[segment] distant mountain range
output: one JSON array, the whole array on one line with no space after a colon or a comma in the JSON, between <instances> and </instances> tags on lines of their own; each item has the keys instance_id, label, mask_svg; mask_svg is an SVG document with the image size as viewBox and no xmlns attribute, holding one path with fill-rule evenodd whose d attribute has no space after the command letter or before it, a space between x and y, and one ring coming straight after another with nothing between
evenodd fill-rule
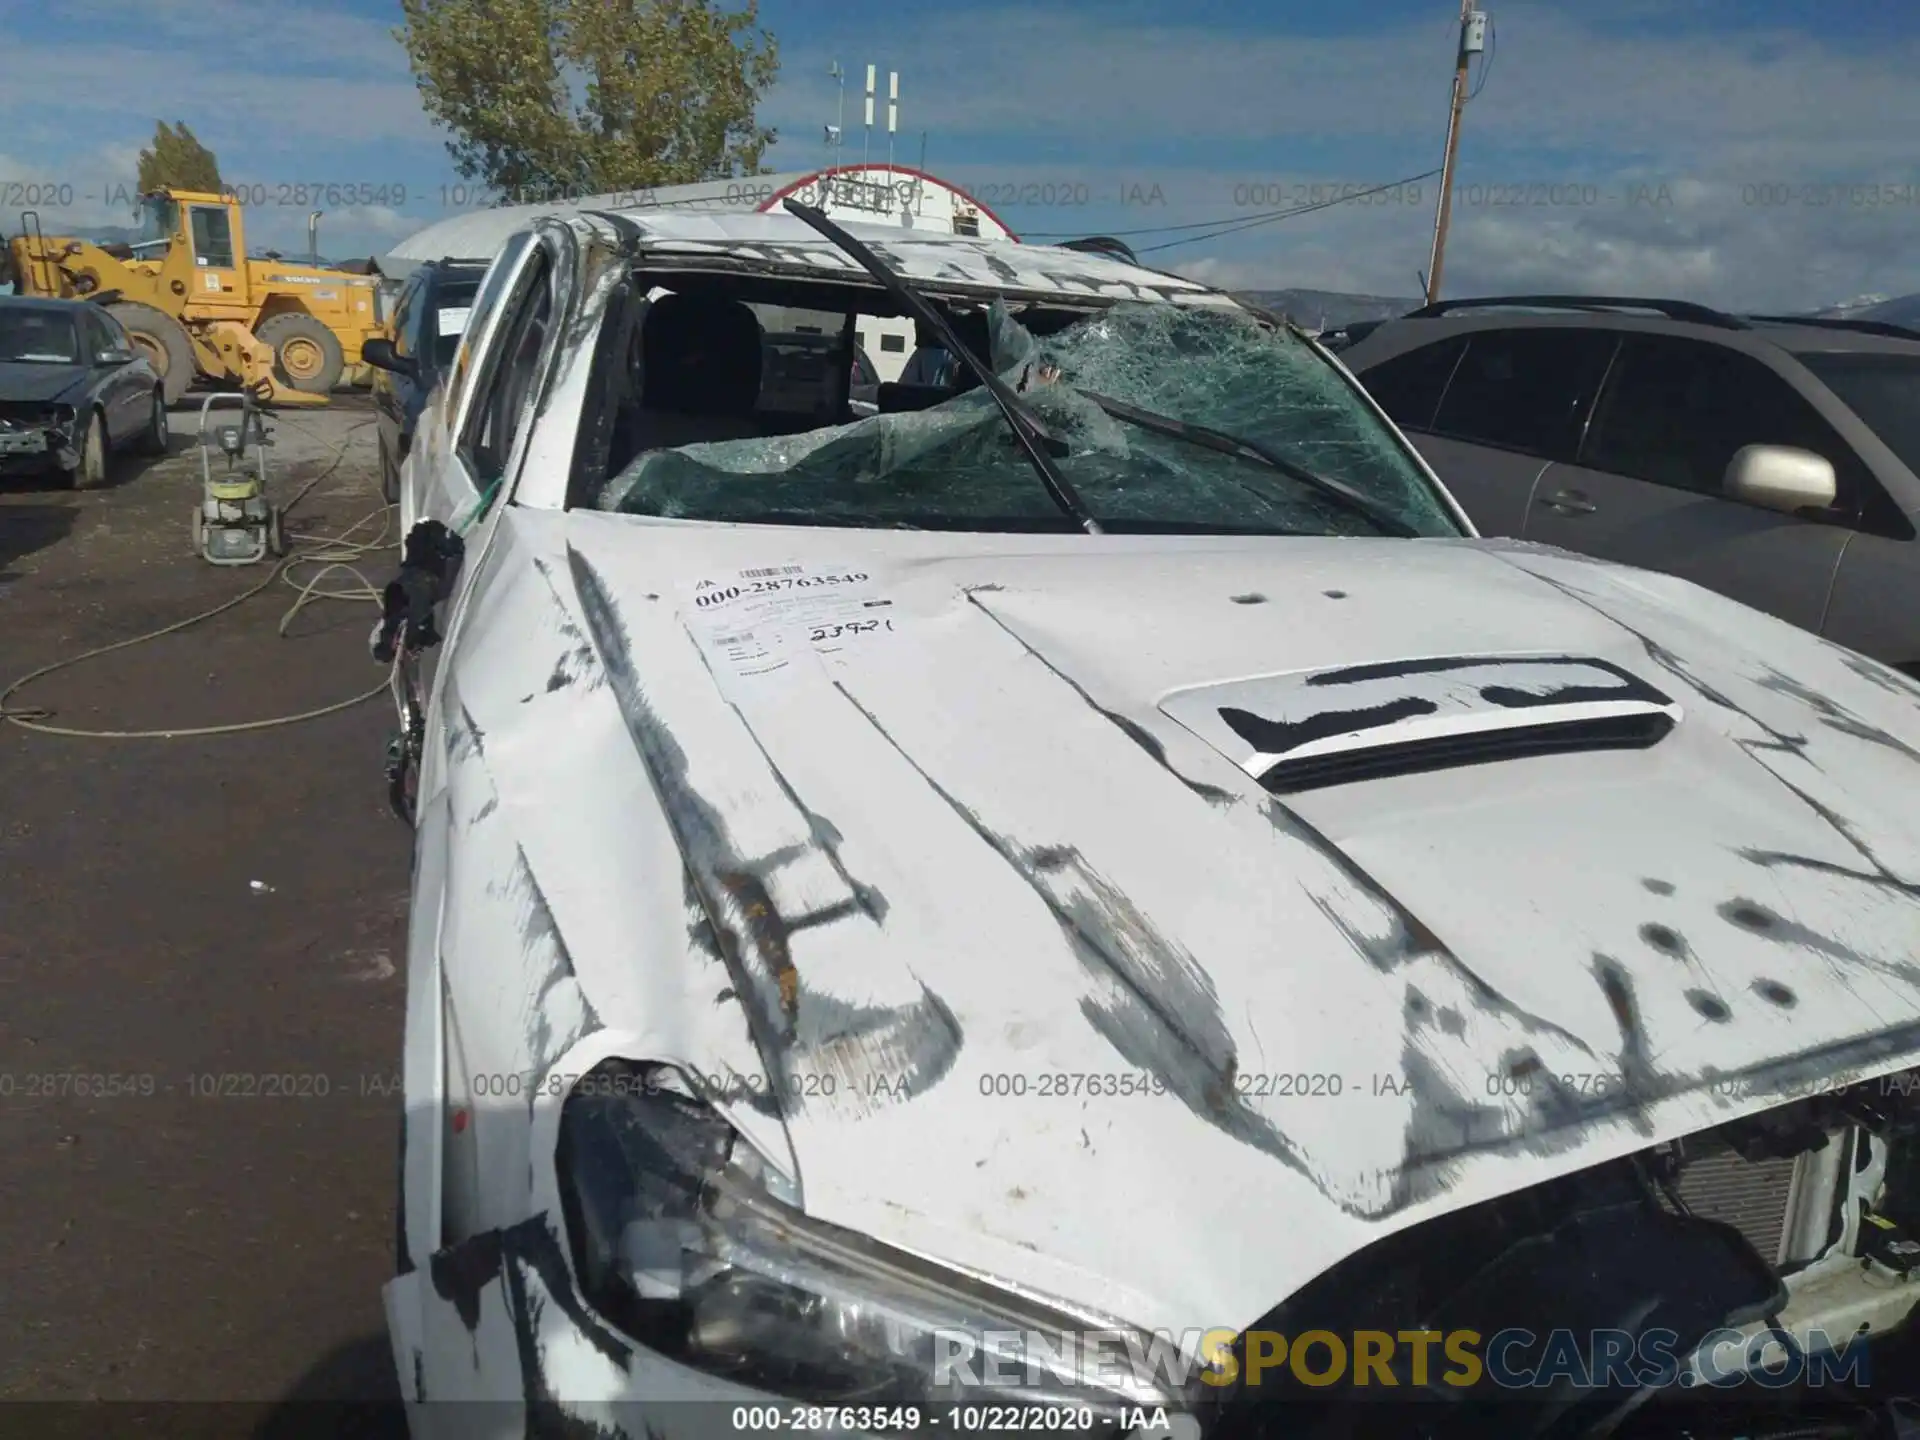
<instances>
[{"instance_id":1,"label":"distant mountain range","mask_svg":"<svg viewBox=\"0 0 1920 1440\"><path fill-rule=\"evenodd\" d=\"M1875 320L1920 329L1920 292L1898 297L1866 296L1817 312L1821 317Z\"/></svg>"},{"instance_id":2,"label":"distant mountain range","mask_svg":"<svg viewBox=\"0 0 1920 1440\"><path fill-rule=\"evenodd\" d=\"M1398 316L1420 307L1423 301L1417 298L1396 298L1309 289L1290 288L1273 290L1248 290L1236 292L1239 298L1268 311L1283 313L1307 330L1335 329L1364 320L1383 320Z\"/></svg>"}]
</instances>

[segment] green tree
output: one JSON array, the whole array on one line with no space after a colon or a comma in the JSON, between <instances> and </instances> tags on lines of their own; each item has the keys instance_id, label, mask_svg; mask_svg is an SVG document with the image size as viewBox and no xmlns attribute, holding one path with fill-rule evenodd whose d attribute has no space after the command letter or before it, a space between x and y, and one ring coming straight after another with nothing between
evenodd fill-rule
<instances>
[{"instance_id":1,"label":"green tree","mask_svg":"<svg viewBox=\"0 0 1920 1440\"><path fill-rule=\"evenodd\" d=\"M499 189L551 188L576 193L601 193L755 173L775 132L755 124L755 107L778 72L777 41L758 25L757 0L729 12L706 0L401 0L406 23L394 33L407 50L426 113L453 136L447 147L460 174Z\"/></svg>"},{"instance_id":2,"label":"green tree","mask_svg":"<svg viewBox=\"0 0 1920 1440\"><path fill-rule=\"evenodd\" d=\"M223 189L215 155L200 142L182 121L170 127L162 120L157 123L153 144L141 151L138 158L138 186L142 193L164 187L218 193Z\"/></svg>"}]
</instances>

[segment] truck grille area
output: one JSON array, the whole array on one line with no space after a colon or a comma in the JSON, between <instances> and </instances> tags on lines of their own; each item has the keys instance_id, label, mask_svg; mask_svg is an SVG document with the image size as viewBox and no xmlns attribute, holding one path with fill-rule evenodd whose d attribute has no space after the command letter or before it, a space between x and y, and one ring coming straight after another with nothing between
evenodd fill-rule
<instances>
[{"instance_id":1,"label":"truck grille area","mask_svg":"<svg viewBox=\"0 0 1920 1440\"><path fill-rule=\"evenodd\" d=\"M1779 1264L1796 1161L1793 1157L1750 1161L1727 1145L1704 1141L1700 1150L1689 1155L1674 1189L1693 1215L1732 1225L1743 1234L1768 1264Z\"/></svg>"}]
</instances>

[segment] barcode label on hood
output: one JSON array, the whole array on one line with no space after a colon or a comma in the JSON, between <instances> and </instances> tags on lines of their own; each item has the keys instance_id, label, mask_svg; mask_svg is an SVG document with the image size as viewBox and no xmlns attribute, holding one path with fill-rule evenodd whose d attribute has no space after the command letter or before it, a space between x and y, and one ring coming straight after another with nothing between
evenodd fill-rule
<instances>
[{"instance_id":1,"label":"barcode label on hood","mask_svg":"<svg viewBox=\"0 0 1920 1440\"><path fill-rule=\"evenodd\" d=\"M721 687L731 691L741 682L752 682L754 687L773 677L818 672L819 664L837 665L888 642L901 631L904 622L879 578L860 565L822 566L796 563L746 568L703 576L683 586L681 612Z\"/></svg>"}]
</instances>

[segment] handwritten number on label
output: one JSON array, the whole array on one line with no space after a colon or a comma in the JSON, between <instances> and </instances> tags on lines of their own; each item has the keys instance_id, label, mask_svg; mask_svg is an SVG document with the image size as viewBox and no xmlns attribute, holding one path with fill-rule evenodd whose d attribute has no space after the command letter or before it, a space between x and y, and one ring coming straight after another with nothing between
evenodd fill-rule
<instances>
[{"instance_id":1,"label":"handwritten number on label","mask_svg":"<svg viewBox=\"0 0 1920 1440\"><path fill-rule=\"evenodd\" d=\"M814 627L809 635L810 643L816 643L848 636L885 631L891 632L894 628L890 620L866 620Z\"/></svg>"}]
</instances>

